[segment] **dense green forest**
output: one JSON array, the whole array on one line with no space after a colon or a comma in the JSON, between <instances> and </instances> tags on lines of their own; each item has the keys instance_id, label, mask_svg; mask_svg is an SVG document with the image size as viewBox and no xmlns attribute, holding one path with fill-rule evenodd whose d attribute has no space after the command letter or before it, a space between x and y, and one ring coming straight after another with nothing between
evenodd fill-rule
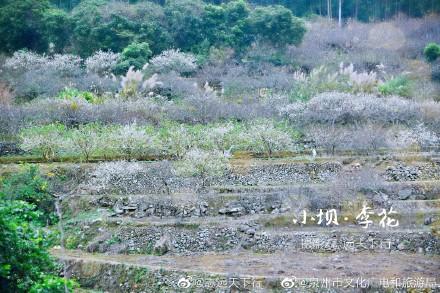
<instances>
[{"instance_id":1,"label":"dense green forest","mask_svg":"<svg viewBox=\"0 0 440 293\"><path fill-rule=\"evenodd\" d=\"M350 19L369 21L389 19L400 13L417 17L440 11L440 2L432 0L418 1L403 0L389 1L365 1L355 0L333 1L249 1L190 1L186 0L152 1L113 1L99 0L69 1L29 0L19 1L5 0L0 3L0 36L3 41L0 45L0 51L11 53L24 48L41 52L67 52L87 56L100 49L119 52L133 42L146 42L154 55L168 48L178 48L196 53L206 53L210 47L232 47L239 52L248 47L252 42L261 41L280 46L287 44L299 44L305 31L302 21L296 17L319 15L338 19L338 5L341 4L341 17L344 22Z\"/></svg>"},{"instance_id":2,"label":"dense green forest","mask_svg":"<svg viewBox=\"0 0 440 293\"><path fill-rule=\"evenodd\" d=\"M275 45L299 44L305 32L304 23L293 15L290 10L282 6L258 7L253 8L244 1L234 1L220 5L207 4L201 1L169 1L163 6L150 2L141 2L130 4L120 1L89 0L80 2L69 12L56 8L47 1L25 0L27 1L5 1L0 12L0 36L3 40L0 51L9 52L25 48L37 51L71 52L83 56L88 56L99 49L119 52L133 42L141 43L146 42L154 55L168 48L177 48L198 53L206 51L212 46L222 47L226 46L241 51L255 41L269 42Z\"/></svg>"},{"instance_id":3,"label":"dense green forest","mask_svg":"<svg viewBox=\"0 0 440 293\"><path fill-rule=\"evenodd\" d=\"M418 17L430 12L438 12L440 8L440 3L435 0L425 0L421 1L409 0L345 0L341 1L342 11L343 18L352 18L364 21L381 20L389 19L399 13L403 13L409 16ZM254 5L282 5L292 10L296 16L306 16L314 14L324 16L328 16L329 6L331 11L330 15L337 16L339 1L337 0L255 0L251 0L250 3ZM72 9L82 1L79 0L52 0L51 3L59 8L68 10ZM218 5L230 1L226 0L206 0L205 2ZM161 5L165 5L166 0L155 0L154 2ZM133 3L142 2L138 0L131 0L123 2Z\"/></svg>"}]
</instances>

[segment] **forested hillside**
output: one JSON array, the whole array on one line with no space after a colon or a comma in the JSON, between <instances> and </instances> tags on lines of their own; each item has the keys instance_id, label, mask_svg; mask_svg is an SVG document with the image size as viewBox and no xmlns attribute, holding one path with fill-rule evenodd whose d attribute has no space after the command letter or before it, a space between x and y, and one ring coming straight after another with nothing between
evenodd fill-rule
<instances>
[{"instance_id":1,"label":"forested hillside","mask_svg":"<svg viewBox=\"0 0 440 293\"><path fill-rule=\"evenodd\" d=\"M317 15L335 19L339 19L339 3L341 7L341 22L353 20L368 21L388 20L399 14L415 17L422 17L426 14L440 12L440 3L434 0L412 1L408 0L388 1L362 1L358 0L332 1L250 1L247 5L245 1L214 1L212 3L200 1L109 1L103 0L63 1L35 0L15 1L3 1L0 16L0 36L3 41L0 47L0 51L9 52L25 48L42 52L67 52L87 56L99 49L118 52L134 41L148 43L154 54L171 47L189 50L195 53L205 52L212 46L225 46L240 50L244 49L256 40L269 41L278 45L298 44L304 32L298 17Z\"/></svg>"}]
</instances>

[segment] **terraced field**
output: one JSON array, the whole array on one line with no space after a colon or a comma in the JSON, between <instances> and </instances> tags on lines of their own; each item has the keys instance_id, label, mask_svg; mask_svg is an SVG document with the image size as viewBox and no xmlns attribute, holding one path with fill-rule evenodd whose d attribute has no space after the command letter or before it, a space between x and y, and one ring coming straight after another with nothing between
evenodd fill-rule
<instances>
[{"instance_id":1,"label":"terraced field","mask_svg":"<svg viewBox=\"0 0 440 293\"><path fill-rule=\"evenodd\" d=\"M162 167L161 162L115 162L79 164L69 163L40 164L41 171L55 178L52 183L59 192L62 233L62 245L51 251L65 265L66 275L78 279L83 289L113 292L168 292L289 291L293 292L362 291L406 291L426 289L435 292L439 291L440 253L440 168L438 152L424 153L402 153L357 157L294 157L273 159L231 158L232 171L220 178L211 178L204 188L196 188L193 179L161 174L150 171ZM16 165L6 164L1 167L3 172L11 172ZM363 218L361 213L365 205L369 208L367 218ZM362 221L372 221L367 228Z\"/></svg>"}]
</instances>

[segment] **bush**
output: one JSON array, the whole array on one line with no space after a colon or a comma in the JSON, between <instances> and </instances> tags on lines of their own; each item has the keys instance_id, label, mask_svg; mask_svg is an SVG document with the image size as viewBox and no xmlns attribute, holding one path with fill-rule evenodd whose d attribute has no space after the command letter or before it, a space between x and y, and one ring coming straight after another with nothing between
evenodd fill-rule
<instances>
[{"instance_id":1,"label":"bush","mask_svg":"<svg viewBox=\"0 0 440 293\"><path fill-rule=\"evenodd\" d=\"M99 50L85 60L85 64L87 72L92 72L101 75L107 76L111 74L117 63L120 57L120 53L114 53L110 51L106 52Z\"/></svg>"},{"instance_id":2,"label":"bush","mask_svg":"<svg viewBox=\"0 0 440 293\"><path fill-rule=\"evenodd\" d=\"M73 145L74 151L78 152L84 157L85 161L89 161L89 159L93 152L97 150L100 140L97 129L97 125L93 124L86 125L80 125L79 128L72 131L71 138Z\"/></svg>"},{"instance_id":3,"label":"bush","mask_svg":"<svg viewBox=\"0 0 440 293\"><path fill-rule=\"evenodd\" d=\"M50 96L55 96L66 87L70 88L74 87L80 90L92 91L99 93L110 90L116 90L115 82L108 76L101 76L92 72L85 72L83 68L83 60L77 56L65 54L66 55L56 54L50 57L25 51L17 51L12 57L5 59L6 79L14 90L16 96L23 99L32 99L41 96L47 97Z\"/></svg>"},{"instance_id":4,"label":"bush","mask_svg":"<svg viewBox=\"0 0 440 293\"><path fill-rule=\"evenodd\" d=\"M429 62L433 62L437 60L437 59L440 55L440 45L436 43L432 42L434 43L430 43L425 47L424 51L424 55L427 61Z\"/></svg>"},{"instance_id":5,"label":"bush","mask_svg":"<svg viewBox=\"0 0 440 293\"><path fill-rule=\"evenodd\" d=\"M45 233L35 221L41 215L35 209L34 205L22 201L6 200L3 197L0 202L0 228L2 232L2 237L0 237L0 255L1 259L0 274L0 283L4 292L27 292L34 283L40 279L43 272L52 270L54 267L47 250L49 246Z\"/></svg>"},{"instance_id":6,"label":"bush","mask_svg":"<svg viewBox=\"0 0 440 293\"><path fill-rule=\"evenodd\" d=\"M149 44L145 42L141 43L134 42L126 47L122 52L119 60L114 69L115 73L120 74L125 74L131 66L132 68L139 70L143 68L143 67L148 61L152 54Z\"/></svg>"},{"instance_id":7,"label":"bush","mask_svg":"<svg viewBox=\"0 0 440 293\"><path fill-rule=\"evenodd\" d=\"M304 131L308 139L314 142L316 146L322 148L327 151L334 155L335 151L341 146L345 145L347 142L347 134L343 128L334 126L321 126L323 125L315 126L314 125L309 127Z\"/></svg>"},{"instance_id":8,"label":"bush","mask_svg":"<svg viewBox=\"0 0 440 293\"><path fill-rule=\"evenodd\" d=\"M184 155L190 148L194 146L195 137L189 131L184 125L171 125L167 127L166 126L162 134L162 138L164 150L169 154L173 156L178 159L181 159Z\"/></svg>"},{"instance_id":9,"label":"bush","mask_svg":"<svg viewBox=\"0 0 440 293\"><path fill-rule=\"evenodd\" d=\"M200 144L210 149L215 149L220 151L227 156L231 155L231 153L234 143L238 143L237 136L237 126L232 123L221 123L223 124L211 125L207 125L201 134L202 140Z\"/></svg>"},{"instance_id":10,"label":"bush","mask_svg":"<svg viewBox=\"0 0 440 293\"><path fill-rule=\"evenodd\" d=\"M46 160L50 160L54 158L69 142L66 138L66 126L59 124L51 124L46 126L38 127L33 127L23 130L20 135L22 141L20 146L23 150L35 152L41 155Z\"/></svg>"},{"instance_id":11,"label":"bush","mask_svg":"<svg viewBox=\"0 0 440 293\"><path fill-rule=\"evenodd\" d=\"M285 7L280 5L273 5L275 6L258 7L253 11L251 13L249 19L251 30L255 34L257 39L277 45L282 46L289 44L297 45L300 44L306 31L305 24L301 19L294 17L291 11Z\"/></svg>"},{"instance_id":12,"label":"bush","mask_svg":"<svg viewBox=\"0 0 440 293\"><path fill-rule=\"evenodd\" d=\"M116 190L126 194L130 192L130 188L135 186L134 182L138 183L139 174L141 174L147 170L145 164L138 162L116 161L109 162L98 163L91 173L88 185L92 187L99 192L106 191L110 191L114 192Z\"/></svg>"},{"instance_id":13,"label":"bush","mask_svg":"<svg viewBox=\"0 0 440 293\"><path fill-rule=\"evenodd\" d=\"M154 57L150 60L149 67L148 69L154 72L159 73L167 73L171 71L181 74L188 74L193 72L197 69L196 58L192 54L188 53L184 53L177 50L172 49L163 52L159 55Z\"/></svg>"},{"instance_id":14,"label":"bush","mask_svg":"<svg viewBox=\"0 0 440 293\"><path fill-rule=\"evenodd\" d=\"M376 152L382 148L408 148L416 146L423 147L429 147L434 146L439 142L439 137L433 132L428 129L422 124L412 128L401 126L386 126L379 124L370 123L344 126L338 125L312 125L307 127L304 131L308 140L312 141L319 147L332 154L337 150L342 151L356 151L365 153Z\"/></svg>"},{"instance_id":15,"label":"bush","mask_svg":"<svg viewBox=\"0 0 440 293\"><path fill-rule=\"evenodd\" d=\"M184 176L190 176L199 177L201 180L201 188L205 187L208 179L210 177L222 176L228 168L228 162L224 155L218 151L205 151L195 148L190 150L186 153L181 161L176 162L176 171L179 175Z\"/></svg>"},{"instance_id":16,"label":"bush","mask_svg":"<svg viewBox=\"0 0 440 293\"><path fill-rule=\"evenodd\" d=\"M200 95L200 89L198 85L196 80L191 78L184 78L177 73L173 71L166 74L160 74L159 78L162 84L154 91L163 96L171 99L178 98L185 99L189 97L194 96Z\"/></svg>"},{"instance_id":17,"label":"bush","mask_svg":"<svg viewBox=\"0 0 440 293\"><path fill-rule=\"evenodd\" d=\"M15 52L12 56L6 59L4 64L5 68L12 70L17 70L22 71L30 68L44 65L48 62L48 58L44 55L40 55L31 51L20 50Z\"/></svg>"},{"instance_id":18,"label":"bush","mask_svg":"<svg viewBox=\"0 0 440 293\"><path fill-rule=\"evenodd\" d=\"M0 238L0 289L4 292L53 292L60 293L65 292L65 286L69 291L76 287L76 283L56 276L57 267L50 255L48 250L55 240L52 233L42 227L54 221L54 199L47 190L47 183L41 176L37 167L31 166L22 172L12 174L1 181L0 189L0 230L3 234Z\"/></svg>"},{"instance_id":19,"label":"bush","mask_svg":"<svg viewBox=\"0 0 440 293\"><path fill-rule=\"evenodd\" d=\"M386 139L386 132L384 128L379 125L368 124L364 125L347 127L335 125L315 125L308 127L305 131L307 137L316 144L317 147L322 148L333 155L334 155L336 150L350 150L367 152L372 151L376 151L380 148L389 146Z\"/></svg>"},{"instance_id":20,"label":"bush","mask_svg":"<svg viewBox=\"0 0 440 293\"><path fill-rule=\"evenodd\" d=\"M421 105L413 101L393 96L388 98L383 98L371 95L353 95L333 92L335 93L326 93L320 94L314 97L307 103L296 103L288 105L280 109L281 113L289 117L291 121L300 124L313 124L317 123L330 125L337 124L356 124L362 122L375 122L383 124L394 124L399 123L406 124L410 124L417 121L422 118Z\"/></svg>"},{"instance_id":21,"label":"bush","mask_svg":"<svg viewBox=\"0 0 440 293\"><path fill-rule=\"evenodd\" d=\"M48 189L48 183L41 175L37 166L29 166L19 173L15 173L1 181L0 190L0 194L3 199L18 201L24 201L35 206L36 209L41 213L38 219L43 225L54 221L55 217L54 212L54 199Z\"/></svg>"},{"instance_id":22,"label":"bush","mask_svg":"<svg viewBox=\"0 0 440 293\"><path fill-rule=\"evenodd\" d=\"M2 232L2 237L0 237L0 257L1 261L0 272L0 285L3 292L49 292L60 293L65 292L65 286L70 291L77 286L75 282L57 277L56 274L57 268L48 251L52 243L52 235L43 229L37 219L41 217L41 213L35 210L35 205L23 201L6 199L3 196L0 201L0 229Z\"/></svg>"},{"instance_id":23,"label":"bush","mask_svg":"<svg viewBox=\"0 0 440 293\"><path fill-rule=\"evenodd\" d=\"M280 126L276 126L273 121L267 120L258 121L250 122L248 127L245 131L245 142L239 147L243 147L247 150L258 153L265 153L269 157L271 157L275 151L282 151L291 150L294 146L294 135L290 129L284 128Z\"/></svg>"},{"instance_id":24,"label":"bush","mask_svg":"<svg viewBox=\"0 0 440 293\"><path fill-rule=\"evenodd\" d=\"M379 92L383 95L396 95L404 97L409 97L412 95L410 82L407 77L400 76L392 79L382 84L378 87Z\"/></svg>"},{"instance_id":25,"label":"bush","mask_svg":"<svg viewBox=\"0 0 440 293\"><path fill-rule=\"evenodd\" d=\"M114 133L110 140L114 145L115 149L127 159L132 159L137 158L145 154L150 147L151 149L152 138L146 133L145 129L139 127L135 124L131 124L118 128ZM104 138L105 144L110 141Z\"/></svg>"},{"instance_id":26,"label":"bush","mask_svg":"<svg viewBox=\"0 0 440 293\"><path fill-rule=\"evenodd\" d=\"M57 277L52 275L47 275L41 281L34 284L30 289L29 293L61 293L66 292L66 287L68 292L69 292L76 288L80 287L74 280Z\"/></svg>"},{"instance_id":27,"label":"bush","mask_svg":"<svg viewBox=\"0 0 440 293\"><path fill-rule=\"evenodd\" d=\"M81 91L77 89L73 88L65 88L65 89L61 91L58 95L59 98L69 100L79 99L83 99L88 102L91 103L97 103L98 101L98 97L94 94L90 92L86 91Z\"/></svg>"}]
</instances>

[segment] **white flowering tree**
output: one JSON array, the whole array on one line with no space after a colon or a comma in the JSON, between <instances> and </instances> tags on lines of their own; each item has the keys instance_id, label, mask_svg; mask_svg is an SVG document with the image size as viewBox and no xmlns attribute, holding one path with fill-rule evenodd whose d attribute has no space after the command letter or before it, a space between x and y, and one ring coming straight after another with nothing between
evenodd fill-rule
<instances>
[{"instance_id":1,"label":"white flowering tree","mask_svg":"<svg viewBox=\"0 0 440 293\"><path fill-rule=\"evenodd\" d=\"M234 127L232 123L229 122L225 124L219 124L211 127L207 127L202 133L203 140L204 144L211 148L213 148L221 151L227 156L229 156L232 147L234 143L232 140L232 134Z\"/></svg>"},{"instance_id":2,"label":"white flowering tree","mask_svg":"<svg viewBox=\"0 0 440 293\"><path fill-rule=\"evenodd\" d=\"M195 142L195 138L184 125L173 125L167 129L165 136L164 143L164 147L166 152L171 155L180 160L188 150L193 147Z\"/></svg>"},{"instance_id":3,"label":"white flowering tree","mask_svg":"<svg viewBox=\"0 0 440 293\"><path fill-rule=\"evenodd\" d=\"M227 159L222 152L217 150L211 151L206 151L196 148L195 148L188 151L184 156L182 160L176 162L176 174L183 176L191 176L199 178L201 181L201 186L203 189L206 185L207 181L210 177L221 176L226 172L229 167L229 164Z\"/></svg>"},{"instance_id":4,"label":"white flowering tree","mask_svg":"<svg viewBox=\"0 0 440 293\"><path fill-rule=\"evenodd\" d=\"M44 72L52 71L57 72L63 76L67 76L77 74L81 69L82 62L82 58L78 56L69 54L56 54L52 56L40 55L39 54L27 51L17 51L10 57L6 59L4 64L5 68L10 69L15 71L24 72L38 69Z\"/></svg>"},{"instance_id":5,"label":"white flowering tree","mask_svg":"<svg viewBox=\"0 0 440 293\"><path fill-rule=\"evenodd\" d=\"M334 155L335 151L338 147L347 145L349 140L347 132L345 128L332 125L312 125L306 129L306 137L315 143L317 147L319 147L329 151Z\"/></svg>"},{"instance_id":6,"label":"white flowering tree","mask_svg":"<svg viewBox=\"0 0 440 293\"><path fill-rule=\"evenodd\" d=\"M71 138L73 145L73 150L80 153L86 161L89 161L91 154L98 148L99 144L100 137L97 132L97 127L93 123L88 125L82 125L77 129L73 130L71 134Z\"/></svg>"},{"instance_id":7,"label":"white flowering tree","mask_svg":"<svg viewBox=\"0 0 440 293\"><path fill-rule=\"evenodd\" d=\"M264 121L254 121L249 127L246 132L246 138L249 150L256 152L265 153L268 157L272 157L273 153L276 151L281 151L290 150L293 146L294 141L291 133L290 133L283 129L276 128L272 121L262 120Z\"/></svg>"},{"instance_id":8,"label":"white flowering tree","mask_svg":"<svg viewBox=\"0 0 440 293\"><path fill-rule=\"evenodd\" d=\"M157 73L167 73L173 71L179 73L179 74L190 73L196 70L197 68L196 60L195 56L189 53L185 53L181 52L177 49L173 49L164 51L159 55L152 58L149 63L150 65L150 69Z\"/></svg>"},{"instance_id":9,"label":"white flowering tree","mask_svg":"<svg viewBox=\"0 0 440 293\"><path fill-rule=\"evenodd\" d=\"M113 69L116 65L120 56L120 53L114 53L108 50L107 52L99 50L85 60L85 64L87 72L92 72L101 75L107 76L111 75Z\"/></svg>"},{"instance_id":10,"label":"white flowering tree","mask_svg":"<svg viewBox=\"0 0 440 293\"><path fill-rule=\"evenodd\" d=\"M43 159L48 160L52 159L63 150L64 150L66 146L70 144L70 140L64 135L66 130L64 125L58 124L52 124L47 126L39 127L33 127L23 130L20 134L21 142L20 146L23 150L32 152L36 152L42 155Z\"/></svg>"},{"instance_id":11,"label":"white flowering tree","mask_svg":"<svg viewBox=\"0 0 440 293\"><path fill-rule=\"evenodd\" d=\"M12 56L6 59L4 64L5 68L13 70L26 70L34 67L41 66L47 63L49 59L47 56L38 54L30 51L21 50L15 52Z\"/></svg>"},{"instance_id":12,"label":"white flowering tree","mask_svg":"<svg viewBox=\"0 0 440 293\"><path fill-rule=\"evenodd\" d=\"M145 171L146 167L145 164L138 162L116 161L110 162L105 162L97 164L95 168L91 173L87 183L91 187L93 187L96 191L100 192L105 191L110 189L115 190L119 190L127 194L134 181L138 175Z\"/></svg>"},{"instance_id":13,"label":"white flowering tree","mask_svg":"<svg viewBox=\"0 0 440 293\"><path fill-rule=\"evenodd\" d=\"M125 156L128 160L144 155L148 150L152 142L152 137L146 133L145 129L141 128L134 123L132 123L116 129L113 134L114 135L112 140L117 151Z\"/></svg>"}]
</instances>

